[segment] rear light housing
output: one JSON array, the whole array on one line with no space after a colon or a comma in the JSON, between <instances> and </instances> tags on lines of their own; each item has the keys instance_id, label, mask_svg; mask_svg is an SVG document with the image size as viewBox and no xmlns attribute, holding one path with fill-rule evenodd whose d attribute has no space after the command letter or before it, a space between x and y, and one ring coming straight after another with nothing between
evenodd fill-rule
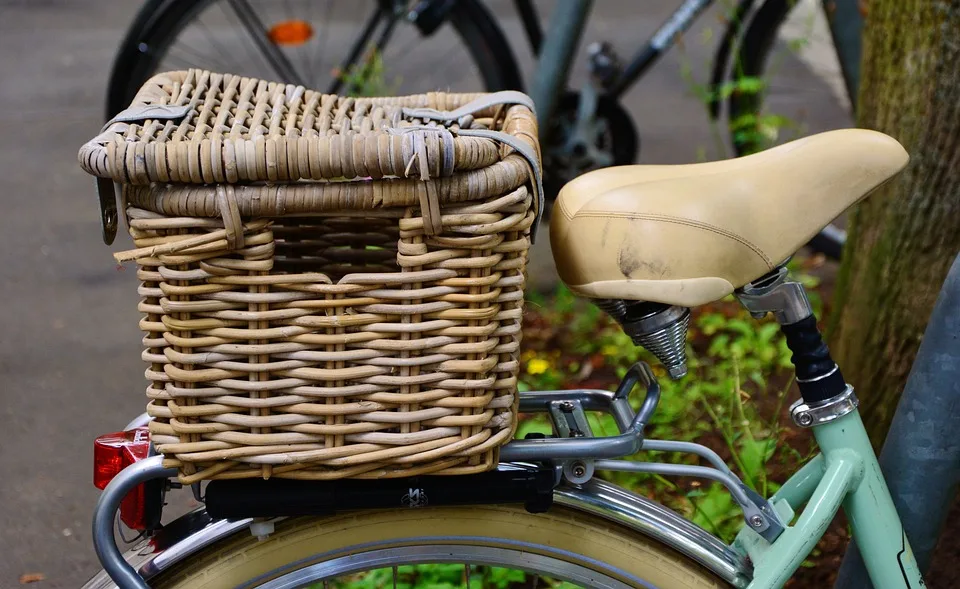
<instances>
[{"instance_id":1,"label":"rear light housing","mask_svg":"<svg viewBox=\"0 0 960 589\"><path fill-rule=\"evenodd\" d=\"M140 427L131 430L102 435L94 440L94 485L99 489L104 489L122 469L150 456L150 435L147 427ZM141 484L127 494L121 503L120 514L121 521L131 529L142 530L158 528L162 504L163 480L153 480Z\"/></svg>"}]
</instances>

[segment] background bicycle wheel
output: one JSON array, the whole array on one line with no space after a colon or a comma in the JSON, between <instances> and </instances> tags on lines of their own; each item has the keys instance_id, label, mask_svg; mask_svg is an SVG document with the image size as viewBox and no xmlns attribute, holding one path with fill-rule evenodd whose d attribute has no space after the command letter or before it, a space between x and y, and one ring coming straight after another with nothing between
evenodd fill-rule
<instances>
[{"instance_id":1,"label":"background bicycle wheel","mask_svg":"<svg viewBox=\"0 0 960 589\"><path fill-rule=\"evenodd\" d=\"M157 72L195 68L295 83L333 93L364 95L394 95L413 94L431 90L462 90L502 89L518 83L508 46L482 5L470 0L459 3L435 19L427 35L405 18L406 14L395 2L374 0L151 0L145 3L118 50L108 89L107 106L108 117L126 106L145 79Z\"/></svg>"}]
</instances>

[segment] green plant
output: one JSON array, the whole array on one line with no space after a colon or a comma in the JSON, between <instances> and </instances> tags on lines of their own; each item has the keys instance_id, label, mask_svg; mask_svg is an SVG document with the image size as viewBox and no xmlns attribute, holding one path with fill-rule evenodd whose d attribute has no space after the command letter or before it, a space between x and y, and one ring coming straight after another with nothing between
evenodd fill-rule
<instances>
[{"instance_id":1,"label":"green plant","mask_svg":"<svg viewBox=\"0 0 960 589\"><path fill-rule=\"evenodd\" d=\"M762 105L764 94L770 87L769 79L779 71L788 55L797 55L807 47L814 28L813 15L803 23L803 32L799 37L788 40L785 44L785 50L774 52L765 67L766 77L747 76L738 60L733 63L730 73L730 79L716 86L696 78L694 65L686 52L683 42L678 42L677 46L680 57L680 74L691 94L705 105L725 101L735 94ZM806 126L802 121L780 113L759 111L755 113L745 113L727 121L727 130L734 143L744 146L767 146L806 134ZM720 157L732 157L730 147L721 129L721 123L711 118L711 136ZM736 18L738 2L725 1L721 21L725 26ZM701 34L700 41L704 46L715 42L716 36L712 27L706 27ZM706 151L701 145L698 149L698 159L706 159ZM742 28L745 23L733 23Z\"/></svg>"},{"instance_id":2,"label":"green plant","mask_svg":"<svg viewBox=\"0 0 960 589\"><path fill-rule=\"evenodd\" d=\"M356 97L386 96L395 93L401 82L400 77L395 77L392 81L388 81L382 55L375 48L371 48L363 62L351 66L347 71L339 72L339 77L343 84L347 94Z\"/></svg>"}]
</instances>

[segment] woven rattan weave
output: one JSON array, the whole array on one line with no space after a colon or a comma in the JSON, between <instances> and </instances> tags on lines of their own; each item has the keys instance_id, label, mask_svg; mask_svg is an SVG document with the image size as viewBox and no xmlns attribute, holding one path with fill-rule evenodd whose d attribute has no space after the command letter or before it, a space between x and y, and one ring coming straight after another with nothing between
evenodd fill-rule
<instances>
[{"instance_id":1,"label":"woven rattan weave","mask_svg":"<svg viewBox=\"0 0 960 589\"><path fill-rule=\"evenodd\" d=\"M183 483L215 478L274 477L317 479L475 473L495 467L499 447L511 439L516 427L518 354L526 257L539 211L539 170L536 123L527 98L512 92L501 95L432 93L398 98L354 98L326 95L295 86L193 70L158 75L145 84L132 105L80 150L80 162L88 172L122 184L121 208L136 249L115 254L119 261L137 261L152 440L169 465L179 467Z\"/></svg>"}]
</instances>

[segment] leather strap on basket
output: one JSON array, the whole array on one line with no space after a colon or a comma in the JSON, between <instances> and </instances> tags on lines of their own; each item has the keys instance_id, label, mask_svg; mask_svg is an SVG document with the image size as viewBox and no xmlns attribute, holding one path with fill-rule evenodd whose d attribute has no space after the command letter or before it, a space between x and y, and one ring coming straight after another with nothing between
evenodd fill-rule
<instances>
[{"instance_id":1,"label":"leather strap on basket","mask_svg":"<svg viewBox=\"0 0 960 589\"><path fill-rule=\"evenodd\" d=\"M533 181L532 186L534 193L535 219L531 229L531 242L536 244L536 238L544 206L543 185L538 156L532 146L512 135L502 132L485 129L460 129L457 134L463 136L470 136L486 138L506 144L522 156L526 162Z\"/></svg>"},{"instance_id":2,"label":"leather strap on basket","mask_svg":"<svg viewBox=\"0 0 960 589\"><path fill-rule=\"evenodd\" d=\"M532 99L523 92L508 90L485 94L478 98L467 103L452 111L440 111L429 108L402 108L404 117L414 118L437 121L447 123L458 121L462 118L496 106L521 104L535 113L535 107Z\"/></svg>"},{"instance_id":3,"label":"leather strap on basket","mask_svg":"<svg viewBox=\"0 0 960 589\"><path fill-rule=\"evenodd\" d=\"M440 111L428 108L403 108L403 116L440 122L446 124L463 121L467 117L472 117L476 113L496 106L519 105L525 106L535 113L535 105L530 97L518 91L502 91L484 95L451 111ZM535 243L544 206L543 185L539 159L535 150L527 143L510 134L486 129L469 129L461 128L455 132L460 136L472 136L490 139L509 146L526 160L533 182L535 213L536 217L531 230L531 242ZM413 129L432 130L440 127L412 127L401 130ZM426 228L427 222L425 213L424 220Z\"/></svg>"}]
</instances>

